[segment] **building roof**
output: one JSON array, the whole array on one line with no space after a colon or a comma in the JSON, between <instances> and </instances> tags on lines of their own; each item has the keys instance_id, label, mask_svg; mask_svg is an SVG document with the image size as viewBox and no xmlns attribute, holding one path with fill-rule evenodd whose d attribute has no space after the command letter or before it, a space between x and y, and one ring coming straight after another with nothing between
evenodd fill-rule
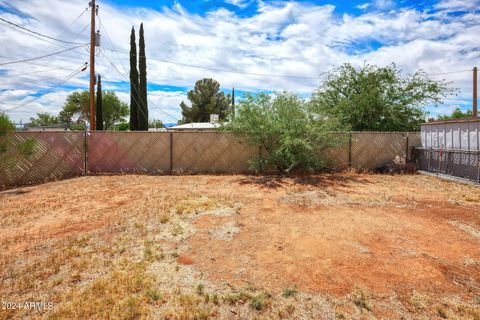
<instances>
[{"instance_id":1,"label":"building roof","mask_svg":"<svg viewBox=\"0 0 480 320\"><path fill-rule=\"evenodd\" d=\"M476 117L476 118L471 117L469 118L450 119L448 120L436 120L421 124L424 125L433 125L447 123L465 123L476 122L480 122L480 117Z\"/></svg>"},{"instance_id":2,"label":"building roof","mask_svg":"<svg viewBox=\"0 0 480 320\"><path fill-rule=\"evenodd\" d=\"M176 130L211 130L219 128L222 126L220 123L210 123L206 122L208 123L190 123L179 125L173 126L167 129Z\"/></svg>"}]
</instances>

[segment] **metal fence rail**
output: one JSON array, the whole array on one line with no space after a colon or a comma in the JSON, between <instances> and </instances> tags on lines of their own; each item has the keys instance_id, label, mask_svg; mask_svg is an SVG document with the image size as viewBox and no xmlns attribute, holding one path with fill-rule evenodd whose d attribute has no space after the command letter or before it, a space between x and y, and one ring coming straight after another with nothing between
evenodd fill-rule
<instances>
[{"instance_id":1,"label":"metal fence rail","mask_svg":"<svg viewBox=\"0 0 480 320\"><path fill-rule=\"evenodd\" d=\"M480 183L480 151L458 150L451 149L423 148L417 148L418 152L418 162L419 170L449 175L469 180Z\"/></svg>"},{"instance_id":2,"label":"metal fence rail","mask_svg":"<svg viewBox=\"0 0 480 320\"><path fill-rule=\"evenodd\" d=\"M3 138L8 140L8 151L0 156L0 187L25 185L87 174L122 173L175 174L221 173L249 173L249 160L258 155L262 150L239 140L230 133L213 131L187 132L116 132L102 131L82 132L68 131L46 132L15 132ZM318 156L326 160L328 166L332 168L351 168L367 170L375 170L393 163L394 158L408 159L411 148L419 146L420 140L420 133L376 132L344 132L335 134L332 138L342 141L336 148L318 146ZM33 139L35 143L33 154L25 158L15 155L16 148L28 139Z\"/></svg>"}]
</instances>

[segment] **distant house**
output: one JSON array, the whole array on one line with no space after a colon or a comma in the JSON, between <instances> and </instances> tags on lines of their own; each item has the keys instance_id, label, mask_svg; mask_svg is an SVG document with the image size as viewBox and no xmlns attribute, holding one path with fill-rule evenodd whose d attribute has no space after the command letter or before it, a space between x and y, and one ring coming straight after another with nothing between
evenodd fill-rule
<instances>
[{"instance_id":1,"label":"distant house","mask_svg":"<svg viewBox=\"0 0 480 320\"><path fill-rule=\"evenodd\" d=\"M219 123L214 123L206 122L204 123L190 123L179 125L173 126L167 129L174 131L192 131L211 130L215 130L221 127L223 125Z\"/></svg>"}]
</instances>

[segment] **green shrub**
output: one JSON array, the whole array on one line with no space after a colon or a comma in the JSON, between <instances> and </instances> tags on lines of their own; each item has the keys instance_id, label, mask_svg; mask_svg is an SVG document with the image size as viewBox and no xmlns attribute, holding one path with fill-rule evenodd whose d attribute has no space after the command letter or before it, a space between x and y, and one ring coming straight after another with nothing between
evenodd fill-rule
<instances>
[{"instance_id":1,"label":"green shrub","mask_svg":"<svg viewBox=\"0 0 480 320\"><path fill-rule=\"evenodd\" d=\"M285 173L296 172L309 172L321 170L325 167L325 158L321 154L321 148L335 145L337 141L331 135L332 130L338 129L338 122L333 119L327 119L319 117L313 112L309 104L295 94L285 92L272 96L265 94L259 94L255 96L248 96L241 101L236 112L236 117L226 126L224 130L231 131L239 138L245 138L249 144L259 147L260 151L258 156L250 160L250 166L254 171L261 172L272 170Z\"/></svg>"}]
</instances>

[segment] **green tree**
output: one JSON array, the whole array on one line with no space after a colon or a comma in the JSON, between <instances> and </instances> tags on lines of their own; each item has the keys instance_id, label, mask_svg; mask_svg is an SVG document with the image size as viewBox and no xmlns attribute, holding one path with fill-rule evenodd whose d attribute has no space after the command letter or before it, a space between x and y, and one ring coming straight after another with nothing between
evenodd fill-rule
<instances>
[{"instance_id":1,"label":"green tree","mask_svg":"<svg viewBox=\"0 0 480 320\"><path fill-rule=\"evenodd\" d=\"M182 110L183 120L179 123L204 122L210 122L210 114L218 114L220 120L225 120L229 112L231 104L231 99L229 94L227 95L220 91L220 84L213 79L205 78L196 82L194 89L189 91L187 95L191 105L190 107L182 101L180 105Z\"/></svg>"},{"instance_id":2,"label":"green tree","mask_svg":"<svg viewBox=\"0 0 480 320\"><path fill-rule=\"evenodd\" d=\"M127 122L121 122L117 124L116 124L113 129L115 131L128 131L129 129L129 123Z\"/></svg>"},{"instance_id":3,"label":"green tree","mask_svg":"<svg viewBox=\"0 0 480 320\"><path fill-rule=\"evenodd\" d=\"M5 113L0 112L0 170L8 170L8 168L18 160L18 156L27 157L33 154L35 150L36 142L35 138L27 138L24 142L17 144L15 149L16 153L7 153L9 145L9 140L8 135L15 130L15 125Z\"/></svg>"},{"instance_id":4,"label":"green tree","mask_svg":"<svg viewBox=\"0 0 480 320\"><path fill-rule=\"evenodd\" d=\"M132 27L130 39L130 120L129 122L131 131L135 131L138 130L138 101L139 103L138 86L139 80L138 80L137 57L135 34L134 26Z\"/></svg>"},{"instance_id":5,"label":"green tree","mask_svg":"<svg viewBox=\"0 0 480 320\"><path fill-rule=\"evenodd\" d=\"M101 79L101 75L98 75L97 89L96 102L96 130L104 130L103 125L103 108Z\"/></svg>"},{"instance_id":6,"label":"green tree","mask_svg":"<svg viewBox=\"0 0 480 320\"><path fill-rule=\"evenodd\" d=\"M88 119L90 114L89 107L89 91L84 91L82 92L74 92L68 95L62 110L59 115L59 117L63 123L68 123L71 130L85 130L84 122ZM129 112L128 105L119 99L114 92L108 91L102 93L102 104L103 130L111 130L117 122L122 122Z\"/></svg>"},{"instance_id":7,"label":"green tree","mask_svg":"<svg viewBox=\"0 0 480 320\"><path fill-rule=\"evenodd\" d=\"M338 122L331 119L327 120L317 117L310 109L308 104L295 94L285 92L272 97L265 94L259 94L255 96L247 96L241 100L236 111L236 116L230 123L225 126L225 130L231 131L239 138L244 137L248 143L261 148L261 154L250 161L251 168L260 173L270 169L286 173L293 172L307 172L321 170L326 164L326 158L321 156L322 149L337 144L338 140L331 135L331 131L337 129Z\"/></svg>"},{"instance_id":8,"label":"green tree","mask_svg":"<svg viewBox=\"0 0 480 320\"><path fill-rule=\"evenodd\" d=\"M149 123L148 127L150 128L154 128L158 129L159 128L163 128L164 126L162 121L158 119L153 119L149 121Z\"/></svg>"},{"instance_id":9,"label":"green tree","mask_svg":"<svg viewBox=\"0 0 480 320\"><path fill-rule=\"evenodd\" d=\"M5 113L0 113L0 155L5 152L6 152L7 148L7 141L6 137L8 133L15 130L15 125Z\"/></svg>"},{"instance_id":10,"label":"green tree","mask_svg":"<svg viewBox=\"0 0 480 320\"><path fill-rule=\"evenodd\" d=\"M30 126L33 127L40 127L57 125L61 124L59 117L51 115L48 113L37 113L36 117L31 117L30 120Z\"/></svg>"},{"instance_id":11,"label":"green tree","mask_svg":"<svg viewBox=\"0 0 480 320\"><path fill-rule=\"evenodd\" d=\"M59 115L60 122L70 125L74 123L84 123L89 120L90 110L90 97L88 91L76 91L71 93L67 96L66 100Z\"/></svg>"},{"instance_id":12,"label":"green tree","mask_svg":"<svg viewBox=\"0 0 480 320\"><path fill-rule=\"evenodd\" d=\"M444 115L438 116L438 120L449 120L454 119L471 118L473 115L473 113L471 109L469 109L464 112L458 107L456 107L454 111L449 115Z\"/></svg>"},{"instance_id":13,"label":"green tree","mask_svg":"<svg viewBox=\"0 0 480 320\"><path fill-rule=\"evenodd\" d=\"M436 105L442 102L446 96L456 91L450 88L448 83L444 81L431 80L425 72L417 72L412 75L403 76L401 71L394 64L384 67L379 67L366 64L360 68L356 68L349 64L345 64L329 74L320 87L313 95L311 101L318 115L327 119L332 117L340 120L342 124L355 131L413 131L419 129L419 124L425 121L426 114L425 107L431 104Z\"/></svg>"},{"instance_id":14,"label":"green tree","mask_svg":"<svg viewBox=\"0 0 480 320\"><path fill-rule=\"evenodd\" d=\"M144 34L143 23L141 23L139 33L139 81L138 90L139 100L138 111L138 130L148 131L148 111L147 88L147 81L146 60L145 45Z\"/></svg>"},{"instance_id":15,"label":"green tree","mask_svg":"<svg viewBox=\"0 0 480 320\"><path fill-rule=\"evenodd\" d=\"M115 125L115 124L124 122L129 113L129 109L128 105L120 100L114 92L110 91L105 91L107 92L103 92L102 101L103 99L103 126L104 130L113 130Z\"/></svg>"}]
</instances>

